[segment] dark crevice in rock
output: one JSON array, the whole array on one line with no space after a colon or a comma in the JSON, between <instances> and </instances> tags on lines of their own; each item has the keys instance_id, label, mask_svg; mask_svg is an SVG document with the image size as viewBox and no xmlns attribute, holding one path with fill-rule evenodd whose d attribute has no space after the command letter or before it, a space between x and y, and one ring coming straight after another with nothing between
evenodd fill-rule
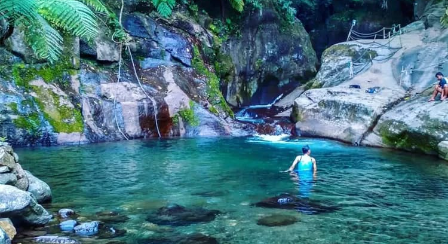
<instances>
[{"instance_id":1,"label":"dark crevice in rock","mask_svg":"<svg viewBox=\"0 0 448 244\"><path fill-rule=\"evenodd\" d=\"M374 119L368 128L360 137L360 138L353 143L355 146L359 146L362 145L363 140L371 133L373 133L374 128L378 125L378 123L383 115L387 112L391 110L395 107L402 103L404 100L405 102L405 97L402 97L393 102L388 104L383 108L382 113L378 114Z\"/></svg>"}]
</instances>

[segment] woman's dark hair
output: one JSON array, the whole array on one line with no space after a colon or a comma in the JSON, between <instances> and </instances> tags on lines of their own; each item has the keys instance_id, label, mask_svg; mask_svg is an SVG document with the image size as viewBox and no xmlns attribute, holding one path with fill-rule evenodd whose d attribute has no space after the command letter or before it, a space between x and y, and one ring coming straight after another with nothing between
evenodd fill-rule
<instances>
[{"instance_id":1,"label":"woman's dark hair","mask_svg":"<svg viewBox=\"0 0 448 244\"><path fill-rule=\"evenodd\" d=\"M309 153L308 152L310 149L311 148L307 145L303 147L302 146L302 150L303 154Z\"/></svg>"},{"instance_id":2,"label":"woman's dark hair","mask_svg":"<svg viewBox=\"0 0 448 244\"><path fill-rule=\"evenodd\" d=\"M444 76L441 72L437 72L435 76L436 77L439 75Z\"/></svg>"}]
</instances>

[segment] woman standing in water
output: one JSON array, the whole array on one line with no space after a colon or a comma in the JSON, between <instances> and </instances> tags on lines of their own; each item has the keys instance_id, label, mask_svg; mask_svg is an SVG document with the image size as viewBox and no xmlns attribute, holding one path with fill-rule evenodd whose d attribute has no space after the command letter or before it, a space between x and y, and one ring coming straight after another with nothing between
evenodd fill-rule
<instances>
[{"instance_id":1,"label":"woman standing in water","mask_svg":"<svg viewBox=\"0 0 448 244\"><path fill-rule=\"evenodd\" d=\"M303 155L296 157L294 161L290 167L286 172L293 172L297 164L297 169L296 171L298 175L294 174L294 178L298 181L299 189L299 197L304 198L309 198L313 184L313 180L315 180L317 169L316 160L310 156L311 151L308 145L302 148Z\"/></svg>"},{"instance_id":2,"label":"woman standing in water","mask_svg":"<svg viewBox=\"0 0 448 244\"><path fill-rule=\"evenodd\" d=\"M298 164L297 171L299 173L307 171L310 172L312 171L314 176L316 175L317 169L316 160L312 157L310 156L311 152L311 150L308 145L307 145L302 148L303 155L299 156L297 156L291 166L286 172L290 172L294 171L295 166Z\"/></svg>"}]
</instances>

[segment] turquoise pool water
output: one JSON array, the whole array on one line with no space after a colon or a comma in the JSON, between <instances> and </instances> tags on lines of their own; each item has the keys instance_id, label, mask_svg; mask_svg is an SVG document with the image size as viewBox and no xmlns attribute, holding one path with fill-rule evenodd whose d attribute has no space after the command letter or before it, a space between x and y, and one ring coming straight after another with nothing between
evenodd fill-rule
<instances>
[{"instance_id":1,"label":"turquoise pool water","mask_svg":"<svg viewBox=\"0 0 448 244\"><path fill-rule=\"evenodd\" d=\"M199 233L214 237L221 243L448 243L448 164L433 157L381 149L353 147L331 141L312 139L294 139L270 137L255 137L251 138L182 139L133 141L64 147L41 148L31 149L27 148L17 149L22 165L51 186L54 198L53 204L47 207L53 211L66 206L80 213L80 220L92 219L97 211L116 211L129 217L127 221L113 226L127 230L126 235L115 239L128 243L157 243L148 241L162 232L166 235L177 235ZM317 201L339 207L338 211L311 215L292 210L272 209L253 207L253 203L284 193L300 196L298 183L294 176L279 171L287 169L304 144L309 144L318 164L318 175L310 188L309 197L311 201ZM173 227L158 227L146 221L146 216L159 208L173 203L188 207L200 207L222 211L213 222ZM300 220L295 224L279 227L269 227L257 225L257 220L272 214L292 215ZM111 240L101 240L83 238L83 242L106 243Z\"/></svg>"}]
</instances>

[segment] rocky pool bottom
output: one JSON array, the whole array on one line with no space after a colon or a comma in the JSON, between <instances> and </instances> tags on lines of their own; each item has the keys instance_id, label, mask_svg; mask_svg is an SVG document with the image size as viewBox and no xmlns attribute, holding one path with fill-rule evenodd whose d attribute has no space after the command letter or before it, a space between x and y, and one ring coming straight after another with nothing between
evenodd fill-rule
<instances>
[{"instance_id":1,"label":"rocky pool bottom","mask_svg":"<svg viewBox=\"0 0 448 244\"><path fill-rule=\"evenodd\" d=\"M448 164L434 157L380 149L347 146L333 141L306 139L294 139L275 137L255 137L251 138L182 139L133 141L69 147L35 148L16 149L21 159L21 164L35 175L49 184L53 192L53 202L43 206L56 217L48 225L28 230L19 229L14 242L26 244L36 240L35 236L59 236L60 242L109 244L132 243L144 244L157 243L287 243L394 243L446 243L446 235L448 228L448 213L445 209L448 204ZM288 168L294 158L307 143L318 163L318 173L316 178L298 180L297 176L279 172ZM61 231L61 221L64 228L77 228L78 233ZM98 228L98 233L90 235L88 224L93 224L93 229ZM58 214L61 209L73 209L75 214L62 211ZM51 239L40 239L40 243L50 243ZM85 226L88 233L79 232Z\"/></svg>"}]
</instances>

